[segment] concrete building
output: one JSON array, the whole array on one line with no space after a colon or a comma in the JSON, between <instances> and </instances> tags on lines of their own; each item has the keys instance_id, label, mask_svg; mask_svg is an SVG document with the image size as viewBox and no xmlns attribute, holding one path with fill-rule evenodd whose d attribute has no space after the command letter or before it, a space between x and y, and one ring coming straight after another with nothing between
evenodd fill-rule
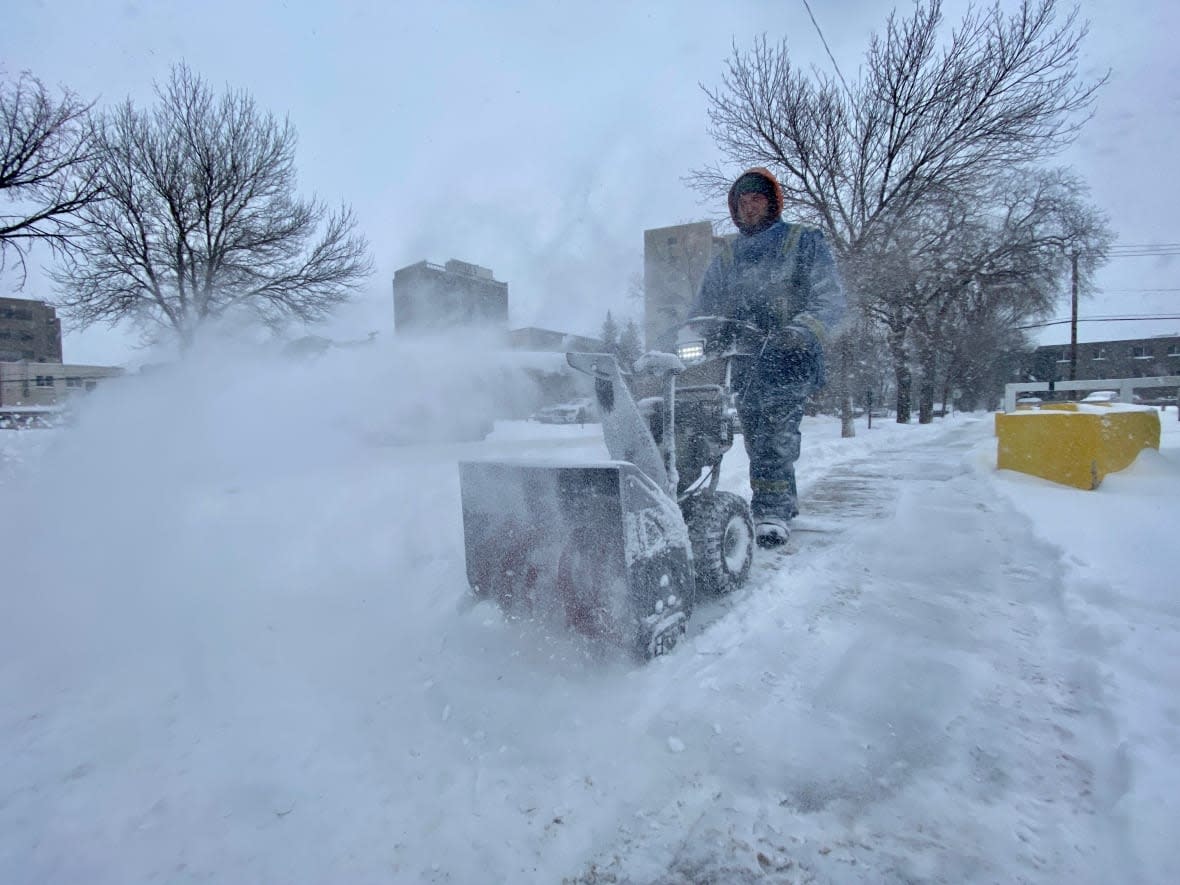
<instances>
[{"instance_id":1,"label":"concrete building","mask_svg":"<svg viewBox=\"0 0 1180 885\"><path fill-rule=\"evenodd\" d=\"M61 326L54 308L42 301L10 298L0 298L0 361L22 361L60 363L62 358Z\"/></svg>"},{"instance_id":2,"label":"concrete building","mask_svg":"<svg viewBox=\"0 0 1180 885\"><path fill-rule=\"evenodd\" d=\"M393 286L395 331L399 334L440 332L461 328L475 328L506 333L508 318L508 284L495 280L491 269L452 259L442 266L425 261L397 270L394 275Z\"/></svg>"},{"instance_id":3,"label":"concrete building","mask_svg":"<svg viewBox=\"0 0 1180 885\"><path fill-rule=\"evenodd\" d=\"M724 242L724 238L715 237L710 222L703 221L647 230L644 235L645 349L670 351L674 344L675 331L687 318L705 272L718 244Z\"/></svg>"},{"instance_id":4,"label":"concrete building","mask_svg":"<svg viewBox=\"0 0 1180 885\"><path fill-rule=\"evenodd\" d=\"M35 362L23 361L0 361L0 409L12 407L53 406L66 404L72 397L91 391L106 380L123 374L123 370L115 367L69 364L58 362Z\"/></svg>"},{"instance_id":5,"label":"concrete building","mask_svg":"<svg viewBox=\"0 0 1180 885\"><path fill-rule=\"evenodd\" d=\"M1092 380L1124 378L1158 377L1180 374L1180 334L1144 338L1090 342L1077 344L1076 380ZM1052 381L1069 379L1070 373L1070 345L1039 346L1034 352L1032 370L1036 380Z\"/></svg>"},{"instance_id":6,"label":"concrete building","mask_svg":"<svg viewBox=\"0 0 1180 885\"><path fill-rule=\"evenodd\" d=\"M1145 338L1099 341L1078 343L1074 381L1093 381L1180 376L1180 335L1163 335ZM1030 363L1020 374L1020 379L1047 382L1065 382L1070 380L1070 344L1037 347L1032 353ZM1174 402L1179 392L1175 387L1136 388L1132 385L1135 397L1142 397L1142 402ZM1068 398L1073 395L1067 392L1060 395ZM1123 385L1112 385L1112 389Z\"/></svg>"}]
</instances>

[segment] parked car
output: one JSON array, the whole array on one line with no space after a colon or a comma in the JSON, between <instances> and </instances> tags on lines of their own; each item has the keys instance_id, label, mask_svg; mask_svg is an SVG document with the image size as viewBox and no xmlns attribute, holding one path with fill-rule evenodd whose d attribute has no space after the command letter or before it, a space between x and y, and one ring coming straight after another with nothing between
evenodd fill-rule
<instances>
[{"instance_id":1,"label":"parked car","mask_svg":"<svg viewBox=\"0 0 1180 885\"><path fill-rule=\"evenodd\" d=\"M1097 390L1086 395L1081 401L1084 403L1108 403L1118 401L1119 395L1117 391L1111 390Z\"/></svg>"},{"instance_id":2,"label":"parked car","mask_svg":"<svg viewBox=\"0 0 1180 885\"><path fill-rule=\"evenodd\" d=\"M532 414L531 419L541 423L562 424L585 423L597 420L595 410L592 403L589 399L585 399L543 407Z\"/></svg>"}]
</instances>

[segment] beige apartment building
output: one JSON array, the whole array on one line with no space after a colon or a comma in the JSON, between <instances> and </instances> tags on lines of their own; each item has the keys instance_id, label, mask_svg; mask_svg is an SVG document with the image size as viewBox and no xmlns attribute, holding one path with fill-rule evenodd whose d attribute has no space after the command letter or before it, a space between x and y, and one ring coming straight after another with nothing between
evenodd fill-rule
<instances>
[{"instance_id":1,"label":"beige apartment building","mask_svg":"<svg viewBox=\"0 0 1180 885\"><path fill-rule=\"evenodd\" d=\"M705 272L717 246L724 238L714 236L711 224L708 220L666 227L644 230L645 347L649 350L672 350L675 332L687 318Z\"/></svg>"},{"instance_id":2,"label":"beige apartment building","mask_svg":"<svg viewBox=\"0 0 1180 885\"><path fill-rule=\"evenodd\" d=\"M94 390L98 385L123 374L123 370L116 367L23 361L0 361L0 408L40 406L55 406L67 404L72 397Z\"/></svg>"}]
</instances>

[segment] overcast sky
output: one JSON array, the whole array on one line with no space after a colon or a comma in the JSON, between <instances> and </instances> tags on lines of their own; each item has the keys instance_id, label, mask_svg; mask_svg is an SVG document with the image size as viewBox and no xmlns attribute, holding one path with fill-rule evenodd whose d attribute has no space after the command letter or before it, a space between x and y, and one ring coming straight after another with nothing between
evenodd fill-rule
<instances>
[{"instance_id":1,"label":"overcast sky","mask_svg":"<svg viewBox=\"0 0 1180 885\"><path fill-rule=\"evenodd\" d=\"M787 39L797 63L831 67L801 0L722 2L469 2L407 3L77 2L11 3L0 31L0 61L9 75L24 69L104 103L151 100L152 81L167 79L170 65L182 60L216 86L245 87L266 110L288 115L301 136L297 159L302 193L351 203L373 248L376 270L365 296L329 330L340 335L391 330L393 270L418 261L455 258L488 266L510 287L510 322L594 334L608 308L639 318L640 306L626 297L631 277L641 272L643 229L718 216L724 207L704 203L682 180L689 171L719 159L706 130L706 101L699 84L717 85L733 43L747 48L758 34ZM1174 45L1180 14L1171 0L1104 3L1084 0L1081 14L1092 23L1085 56L1086 74L1112 69L1094 118L1067 157L1092 184L1094 200L1108 213L1121 243L1180 243L1180 224L1173 218L1180 186L1171 167L1180 123L1180 67ZM1179 288L1174 259L1119 258L1098 279L1105 292L1082 306L1081 316L1177 312L1177 292L1144 290ZM854 76L870 32L880 26L893 3L829 0L811 4L845 76ZM130 336L98 328L66 335L65 360L72 362L125 362ZM1177 322L1081 325L1082 340L1180 332ZM49 296L43 276L33 275L23 297ZM1045 342L1068 340L1068 325L1045 331ZM948 21L957 21L965 3L947 2Z\"/></svg>"}]
</instances>

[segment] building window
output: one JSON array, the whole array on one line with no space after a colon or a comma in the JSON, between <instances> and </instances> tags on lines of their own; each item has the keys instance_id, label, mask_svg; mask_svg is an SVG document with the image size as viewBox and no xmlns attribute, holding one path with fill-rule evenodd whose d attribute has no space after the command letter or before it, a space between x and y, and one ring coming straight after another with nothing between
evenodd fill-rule
<instances>
[{"instance_id":1,"label":"building window","mask_svg":"<svg viewBox=\"0 0 1180 885\"><path fill-rule=\"evenodd\" d=\"M1167 351L1167 356L1172 357L1180 357L1180 344L1169 344Z\"/></svg>"},{"instance_id":2,"label":"building window","mask_svg":"<svg viewBox=\"0 0 1180 885\"><path fill-rule=\"evenodd\" d=\"M93 380L87 380L85 383L85 389L87 392L92 391L96 388L97 382Z\"/></svg>"},{"instance_id":3,"label":"building window","mask_svg":"<svg viewBox=\"0 0 1180 885\"><path fill-rule=\"evenodd\" d=\"M55 378L51 375L38 375L35 379L35 386L43 388L51 388L55 386Z\"/></svg>"},{"instance_id":4,"label":"building window","mask_svg":"<svg viewBox=\"0 0 1180 885\"><path fill-rule=\"evenodd\" d=\"M1068 349L1064 349L1057 352L1056 363L1066 363L1070 362L1070 358Z\"/></svg>"},{"instance_id":5,"label":"building window","mask_svg":"<svg viewBox=\"0 0 1180 885\"><path fill-rule=\"evenodd\" d=\"M79 377L66 377L66 384L67 388L82 388L82 379Z\"/></svg>"},{"instance_id":6,"label":"building window","mask_svg":"<svg viewBox=\"0 0 1180 885\"><path fill-rule=\"evenodd\" d=\"M1096 361L1101 360L1107 360L1107 352L1106 348L1101 346L1096 349L1095 354L1092 359Z\"/></svg>"},{"instance_id":7,"label":"building window","mask_svg":"<svg viewBox=\"0 0 1180 885\"><path fill-rule=\"evenodd\" d=\"M1135 359L1149 359L1151 356L1146 345L1134 345L1132 348L1132 357Z\"/></svg>"}]
</instances>

